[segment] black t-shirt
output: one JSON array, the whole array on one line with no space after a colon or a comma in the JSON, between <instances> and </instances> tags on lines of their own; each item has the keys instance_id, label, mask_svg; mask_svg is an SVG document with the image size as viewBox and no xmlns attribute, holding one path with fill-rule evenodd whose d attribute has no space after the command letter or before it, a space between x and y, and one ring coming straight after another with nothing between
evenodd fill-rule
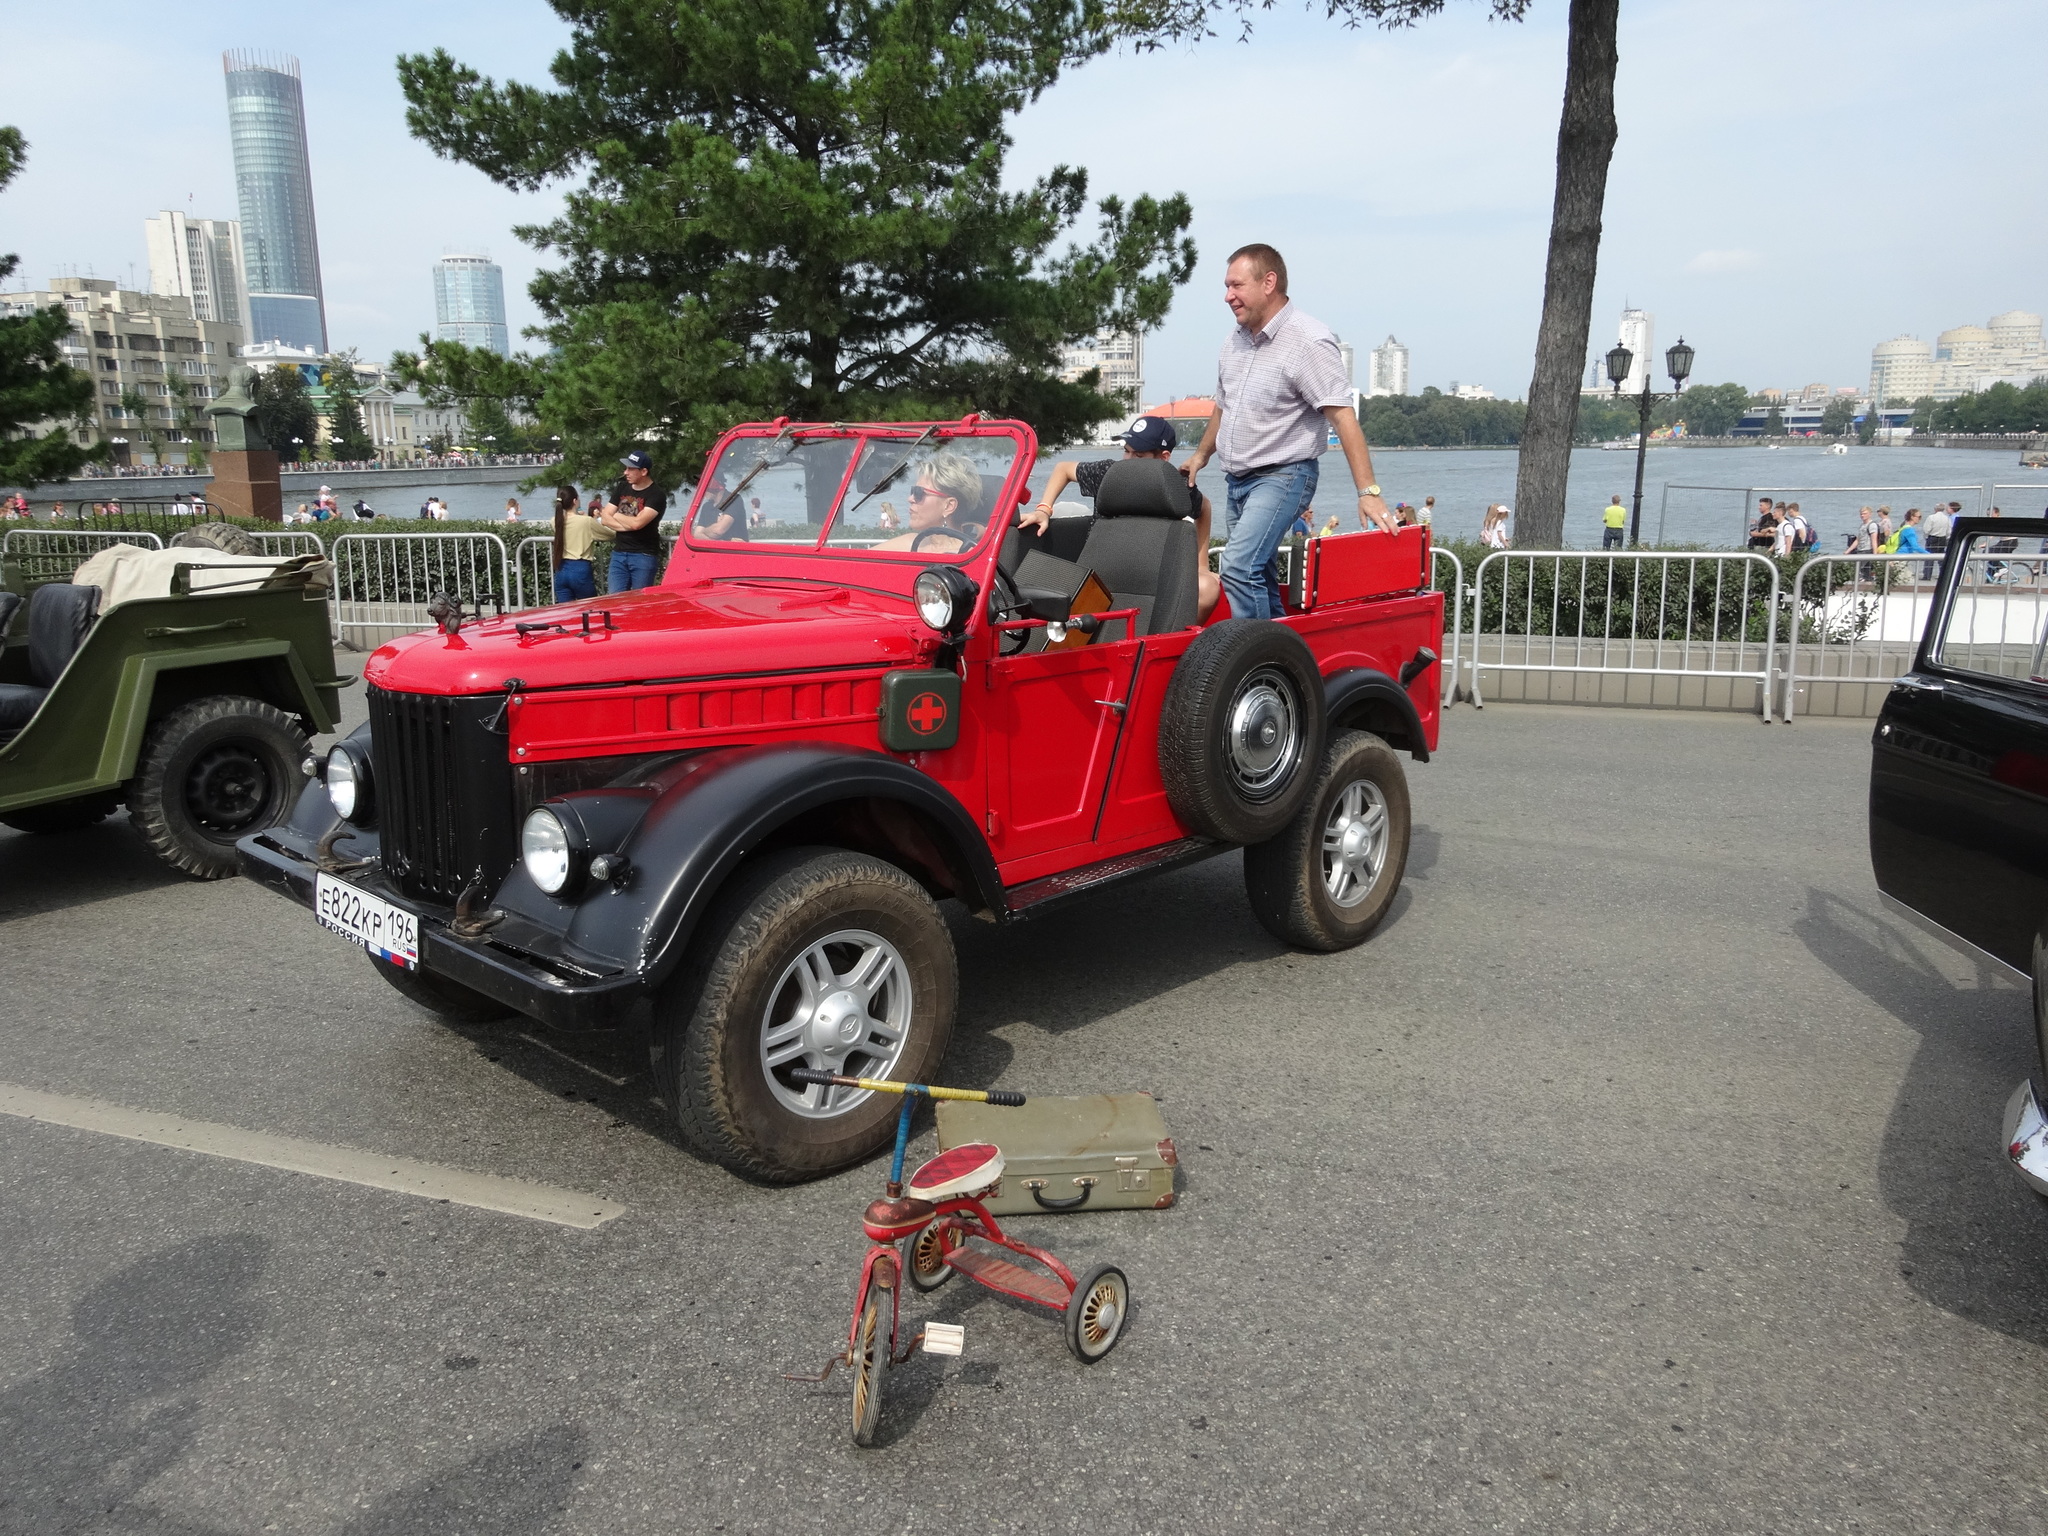
<instances>
[{"instance_id":1,"label":"black t-shirt","mask_svg":"<svg viewBox=\"0 0 2048 1536\"><path fill-rule=\"evenodd\" d=\"M631 516L651 507L657 509L657 516L641 529L613 533L614 552L661 554L663 549L658 525L670 499L669 489L652 479L643 490L636 490L622 477L607 489L606 500L615 505L620 513Z\"/></svg>"},{"instance_id":2,"label":"black t-shirt","mask_svg":"<svg viewBox=\"0 0 2048 1536\"><path fill-rule=\"evenodd\" d=\"M749 539L749 517L755 499L745 492L733 496L730 486L714 482L705 492L695 517L695 532L699 537L721 539L725 541L745 541ZM721 534L712 531L722 518L731 518L730 528ZM721 508L719 504L727 495L732 495L730 502Z\"/></svg>"},{"instance_id":3,"label":"black t-shirt","mask_svg":"<svg viewBox=\"0 0 2048 1536\"><path fill-rule=\"evenodd\" d=\"M1123 460L1098 460L1077 462L1075 470L1075 484L1082 494L1092 499L1096 496L1104 478L1111 467ZM1199 518L1204 494L1196 487L1191 484L1188 488L1190 497L1189 518Z\"/></svg>"}]
</instances>

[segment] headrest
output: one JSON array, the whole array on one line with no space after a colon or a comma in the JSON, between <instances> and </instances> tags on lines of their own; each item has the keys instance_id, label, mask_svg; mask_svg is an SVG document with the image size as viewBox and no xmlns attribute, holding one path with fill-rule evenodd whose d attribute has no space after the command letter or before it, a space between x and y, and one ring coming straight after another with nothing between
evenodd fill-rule
<instances>
[{"instance_id":1,"label":"headrest","mask_svg":"<svg viewBox=\"0 0 2048 1536\"><path fill-rule=\"evenodd\" d=\"M1163 459L1125 459L1112 464L1102 480L1095 496L1096 515L1101 518L1129 517L1188 518L1191 514L1189 485L1179 470Z\"/></svg>"}]
</instances>

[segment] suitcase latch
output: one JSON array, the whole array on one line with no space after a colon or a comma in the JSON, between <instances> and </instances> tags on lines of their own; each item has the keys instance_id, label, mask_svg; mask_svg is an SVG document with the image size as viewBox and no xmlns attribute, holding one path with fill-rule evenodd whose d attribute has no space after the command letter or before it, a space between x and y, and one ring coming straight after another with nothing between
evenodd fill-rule
<instances>
[{"instance_id":1,"label":"suitcase latch","mask_svg":"<svg viewBox=\"0 0 2048 1536\"><path fill-rule=\"evenodd\" d=\"M1149 1170L1137 1167L1138 1159L1134 1156L1119 1156L1114 1159L1117 1178L1117 1187L1120 1192L1145 1191L1150 1189Z\"/></svg>"}]
</instances>

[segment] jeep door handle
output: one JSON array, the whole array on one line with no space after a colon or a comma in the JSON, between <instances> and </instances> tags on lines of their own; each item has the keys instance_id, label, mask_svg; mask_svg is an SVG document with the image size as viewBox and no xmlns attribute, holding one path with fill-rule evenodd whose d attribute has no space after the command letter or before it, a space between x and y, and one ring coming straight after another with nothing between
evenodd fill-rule
<instances>
[{"instance_id":1,"label":"jeep door handle","mask_svg":"<svg viewBox=\"0 0 2048 1536\"><path fill-rule=\"evenodd\" d=\"M1909 676L1894 678L1893 687L1906 690L1933 693L1941 693L1945 691L1945 682L1939 679L1932 679Z\"/></svg>"},{"instance_id":2,"label":"jeep door handle","mask_svg":"<svg viewBox=\"0 0 2048 1536\"><path fill-rule=\"evenodd\" d=\"M1126 711L1127 705L1126 701L1112 700L1099 700L1095 701L1099 706L1109 708L1121 713Z\"/></svg>"}]
</instances>

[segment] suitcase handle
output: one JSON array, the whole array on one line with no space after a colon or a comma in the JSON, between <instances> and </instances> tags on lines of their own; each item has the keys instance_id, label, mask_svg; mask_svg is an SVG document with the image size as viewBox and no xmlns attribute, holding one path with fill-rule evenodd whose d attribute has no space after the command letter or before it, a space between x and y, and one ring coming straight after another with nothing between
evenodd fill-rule
<instances>
[{"instance_id":1,"label":"suitcase handle","mask_svg":"<svg viewBox=\"0 0 2048 1536\"><path fill-rule=\"evenodd\" d=\"M1073 1182L1081 1187L1081 1192L1075 1196L1049 1200L1043 1193L1046 1181L1039 1179L1025 1181L1025 1187L1029 1189L1037 1205L1046 1210L1056 1212L1078 1209L1086 1204L1097 1181L1094 1177L1078 1176Z\"/></svg>"}]
</instances>

